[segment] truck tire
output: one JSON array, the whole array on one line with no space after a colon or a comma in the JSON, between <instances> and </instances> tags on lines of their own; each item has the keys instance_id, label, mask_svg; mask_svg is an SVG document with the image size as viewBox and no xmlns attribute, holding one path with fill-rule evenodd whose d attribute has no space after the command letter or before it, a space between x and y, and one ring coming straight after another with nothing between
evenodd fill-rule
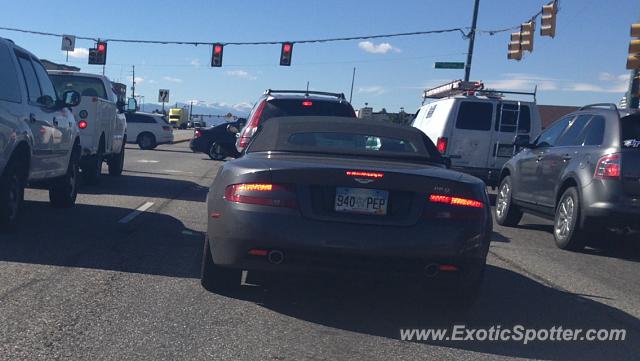
<instances>
[{"instance_id":1,"label":"truck tire","mask_svg":"<svg viewBox=\"0 0 640 361\"><path fill-rule=\"evenodd\" d=\"M16 228L24 197L25 180L18 166L15 161L10 161L0 179L0 231L11 231Z\"/></svg>"},{"instance_id":2,"label":"truck tire","mask_svg":"<svg viewBox=\"0 0 640 361\"><path fill-rule=\"evenodd\" d=\"M150 150L155 149L157 145L155 137L153 134L146 132L142 133L138 136L138 142L137 142L141 150Z\"/></svg>"},{"instance_id":3,"label":"truck tire","mask_svg":"<svg viewBox=\"0 0 640 361\"><path fill-rule=\"evenodd\" d=\"M77 197L79 168L79 155L75 153L71 155L68 167L67 173L63 176L56 179L51 183L49 190L50 203L57 208L68 208L74 205Z\"/></svg>"},{"instance_id":4,"label":"truck tire","mask_svg":"<svg viewBox=\"0 0 640 361\"><path fill-rule=\"evenodd\" d=\"M97 154L92 156L88 156L83 163L82 170L82 176L85 184L90 185L95 185L99 183L102 170L103 156L101 152Z\"/></svg>"},{"instance_id":5,"label":"truck tire","mask_svg":"<svg viewBox=\"0 0 640 361\"><path fill-rule=\"evenodd\" d=\"M125 146L123 142L123 144L120 153L112 155L107 163L108 163L108 169L109 175L114 176L120 176L122 173L124 164L125 152Z\"/></svg>"}]
</instances>

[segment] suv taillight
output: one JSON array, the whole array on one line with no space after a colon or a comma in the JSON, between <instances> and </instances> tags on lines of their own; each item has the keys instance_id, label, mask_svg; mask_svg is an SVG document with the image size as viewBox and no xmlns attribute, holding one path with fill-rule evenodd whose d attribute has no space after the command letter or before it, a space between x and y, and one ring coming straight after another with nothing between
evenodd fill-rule
<instances>
[{"instance_id":1,"label":"suv taillight","mask_svg":"<svg viewBox=\"0 0 640 361\"><path fill-rule=\"evenodd\" d=\"M249 143L252 137L255 133L259 125L261 116L266 105L266 100L263 100L258 106L255 112L249 120L246 126L240 134L239 139L237 144L239 148L245 148Z\"/></svg>"},{"instance_id":2,"label":"suv taillight","mask_svg":"<svg viewBox=\"0 0 640 361\"><path fill-rule=\"evenodd\" d=\"M198 138L202 136L202 132L200 130L196 129L194 132L194 138Z\"/></svg>"},{"instance_id":3,"label":"suv taillight","mask_svg":"<svg viewBox=\"0 0 640 361\"><path fill-rule=\"evenodd\" d=\"M291 186L279 184L261 183L248 183L244 184L236 184L228 186L225 190L225 199L230 202L239 203L260 205L278 207L293 208L297 207L296 195L295 191Z\"/></svg>"},{"instance_id":4,"label":"suv taillight","mask_svg":"<svg viewBox=\"0 0 640 361\"><path fill-rule=\"evenodd\" d=\"M436 146L438 151L442 154L443 154L446 152L448 143L448 139L445 137L440 137L437 139L437 143Z\"/></svg>"},{"instance_id":5,"label":"suv taillight","mask_svg":"<svg viewBox=\"0 0 640 361\"><path fill-rule=\"evenodd\" d=\"M610 154L604 156L599 159L595 170L594 177L596 179L620 179L621 173L621 154Z\"/></svg>"}]
</instances>

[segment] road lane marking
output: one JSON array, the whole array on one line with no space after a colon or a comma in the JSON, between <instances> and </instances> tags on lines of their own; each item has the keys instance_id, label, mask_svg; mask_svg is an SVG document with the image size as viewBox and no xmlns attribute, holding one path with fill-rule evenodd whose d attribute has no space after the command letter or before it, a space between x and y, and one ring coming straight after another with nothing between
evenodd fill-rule
<instances>
[{"instance_id":1,"label":"road lane marking","mask_svg":"<svg viewBox=\"0 0 640 361\"><path fill-rule=\"evenodd\" d=\"M128 223L138 216L139 215L146 211L154 205L154 203L152 202L146 202L129 214L118 221L119 224L124 224Z\"/></svg>"},{"instance_id":2,"label":"road lane marking","mask_svg":"<svg viewBox=\"0 0 640 361\"><path fill-rule=\"evenodd\" d=\"M167 169L169 170L162 170L162 172L171 173L180 173L191 174L194 172L189 172L177 170Z\"/></svg>"},{"instance_id":3,"label":"road lane marking","mask_svg":"<svg viewBox=\"0 0 640 361\"><path fill-rule=\"evenodd\" d=\"M159 161L155 160L147 160L141 159L143 160L139 160L136 162L141 163L159 163Z\"/></svg>"}]
</instances>

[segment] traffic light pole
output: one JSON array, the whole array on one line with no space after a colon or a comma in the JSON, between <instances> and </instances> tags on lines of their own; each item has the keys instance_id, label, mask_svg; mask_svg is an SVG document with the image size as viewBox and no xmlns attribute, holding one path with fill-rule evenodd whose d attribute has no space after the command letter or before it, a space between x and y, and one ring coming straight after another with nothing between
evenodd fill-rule
<instances>
[{"instance_id":1,"label":"traffic light pole","mask_svg":"<svg viewBox=\"0 0 640 361\"><path fill-rule=\"evenodd\" d=\"M473 14L472 24L471 29L469 33L469 44L466 63L465 68L465 81L469 81L473 54L475 38L477 21L479 4L479 0L475 0Z\"/></svg>"},{"instance_id":2,"label":"traffic light pole","mask_svg":"<svg viewBox=\"0 0 640 361\"><path fill-rule=\"evenodd\" d=\"M629 84L629 89L627 93L627 107L630 109L638 109L640 104L640 99L638 95L639 91L637 90L640 85L640 72L637 68L631 71L631 76Z\"/></svg>"}]
</instances>

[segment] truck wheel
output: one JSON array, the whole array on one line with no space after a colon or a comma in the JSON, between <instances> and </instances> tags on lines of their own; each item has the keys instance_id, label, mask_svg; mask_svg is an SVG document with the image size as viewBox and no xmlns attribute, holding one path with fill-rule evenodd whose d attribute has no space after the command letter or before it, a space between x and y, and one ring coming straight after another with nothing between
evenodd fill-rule
<instances>
[{"instance_id":1,"label":"truck wheel","mask_svg":"<svg viewBox=\"0 0 640 361\"><path fill-rule=\"evenodd\" d=\"M25 181L21 175L20 170L15 161L11 161L6 167L5 170L0 179L0 231L10 231L14 230L17 224L24 197Z\"/></svg>"},{"instance_id":2,"label":"truck wheel","mask_svg":"<svg viewBox=\"0 0 640 361\"><path fill-rule=\"evenodd\" d=\"M102 153L98 153L98 154L88 157L84 163L82 169L82 176L85 183L89 185L95 185L99 183L100 178L102 170L103 157Z\"/></svg>"},{"instance_id":3,"label":"truck wheel","mask_svg":"<svg viewBox=\"0 0 640 361\"><path fill-rule=\"evenodd\" d=\"M212 143L208 154L211 159L214 160L222 160L226 158L226 155L223 149L219 144L214 142L215 143Z\"/></svg>"},{"instance_id":4,"label":"truck wheel","mask_svg":"<svg viewBox=\"0 0 640 361\"><path fill-rule=\"evenodd\" d=\"M114 176L120 176L122 173L124 164L125 152L125 147L124 142L120 153L111 156L108 162L108 167L109 175Z\"/></svg>"},{"instance_id":5,"label":"truck wheel","mask_svg":"<svg viewBox=\"0 0 640 361\"><path fill-rule=\"evenodd\" d=\"M143 133L139 135L138 140L138 144L140 148L140 149L147 150L151 150L156 148L157 144L156 145L156 140L154 135L150 133Z\"/></svg>"},{"instance_id":6,"label":"truck wheel","mask_svg":"<svg viewBox=\"0 0 640 361\"><path fill-rule=\"evenodd\" d=\"M74 205L77 197L78 185L79 163L77 154L71 154L67 172L64 176L54 180L50 187L49 192L50 203L55 207L60 208L68 208Z\"/></svg>"},{"instance_id":7,"label":"truck wheel","mask_svg":"<svg viewBox=\"0 0 640 361\"><path fill-rule=\"evenodd\" d=\"M224 268L217 266L213 261L210 247L209 246L209 239L207 235L204 244L203 256L201 268L201 283L204 288L211 292L230 290L234 288L239 287L240 283L241 272L240 270Z\"/></svg>"},{"instance_id":8,"label":"truck wheel","mask_svg":"<svg viewBox=\"0 0 640 361\"><path fill-rule=\"evenodd\" d=\"M557 245L561 249L577 251L582 250L586 243L587 234L580 228L580 202L578 193L575 187L570 187L564 192L559 201L556 210L554 225L554 238Z\"/></svg>"},{"instance_id":9,"label":"truck wheel","mask_svg":"<svg viewBox=\"0 0 640 361\"><path fill-rule=\"evenodd\" d=\"M512 203L512 184L510 176L506 176L501 182L497 193L495 210L496 220L498 224L511 227L516 226L520 221L523 216L523 212L516 205Z\"/></svg>"}]
</instances>

